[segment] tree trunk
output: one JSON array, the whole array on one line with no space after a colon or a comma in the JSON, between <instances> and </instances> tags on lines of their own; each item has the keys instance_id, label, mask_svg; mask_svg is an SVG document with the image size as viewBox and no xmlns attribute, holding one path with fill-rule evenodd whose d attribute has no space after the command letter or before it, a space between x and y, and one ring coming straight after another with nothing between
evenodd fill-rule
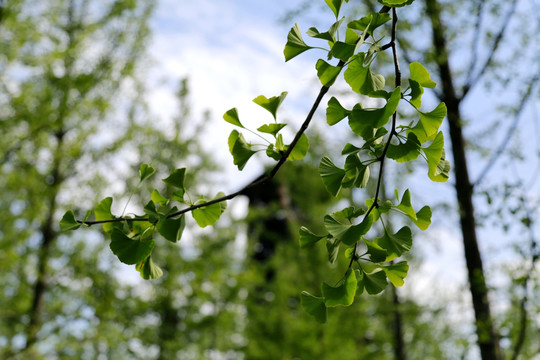
<instances>
[{"instance_id":1,"label":"tree trunk","mask_svg":"<svg viewBox=\"0 0 540 360\"><path fill-rule=\"evenodd\" d=\"M460 106L461 99L456 95L451 70L449 65L447 48L443 25L441 21L441 11L439 3L435 0L426 0L426 9L432 23L433 35L433 46L440 79L442 83L442 93L441 100L446 103L448 110L448 121L454 162L455 184L456 194L459 207L461 229L463 238L465 258L468 272L468 277L474 310L477 340L483 360L501 359L499 346L491 315L488 293L476 231L475 214L473 204L473 188L470 182L468 171L465 146L462 129Z\"/></svg>"}]
</instances>

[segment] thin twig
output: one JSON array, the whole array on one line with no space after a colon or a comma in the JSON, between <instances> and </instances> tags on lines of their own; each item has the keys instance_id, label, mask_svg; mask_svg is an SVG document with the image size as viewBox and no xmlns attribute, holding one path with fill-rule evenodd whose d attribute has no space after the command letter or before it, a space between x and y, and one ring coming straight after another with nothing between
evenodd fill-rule
<instances>
[{"instance_id":1,"label":"thin twig","mask_svg":"<svg viewBox=\"0 0 540 360\"><path fill-rule=\"evenodd\" d=\"M513 135L517 129L517 127L521 118L521 115L526 105L533 94L533 90L540 79L540 67L539 70L535 75L530 81L528 86L519 104L515 115L512 123L508 129L505 136L503 140L491 158L481 172L477 179L472 185L474 187L478 186L484 179L493 166L498 160L508 145Z\"/></svg>"},{"instance_id":2,"label":"thin twig","mask_svg":"<svg viewBox=\"0 0 540 360\"><path fill-rule=\"evenodd\" d=\"M466 82L462 93L461 98L464 98L468 93L479 81L482 78L486 71L492 63L496 52L497 51L505 33L508 25L512 17L516 7L518 0L513 0L513 1L501 27L498 32L493 42L488 56L484 64L479 71L476 76L470 78L470 80Z\"/></svg>"}]
</instances>

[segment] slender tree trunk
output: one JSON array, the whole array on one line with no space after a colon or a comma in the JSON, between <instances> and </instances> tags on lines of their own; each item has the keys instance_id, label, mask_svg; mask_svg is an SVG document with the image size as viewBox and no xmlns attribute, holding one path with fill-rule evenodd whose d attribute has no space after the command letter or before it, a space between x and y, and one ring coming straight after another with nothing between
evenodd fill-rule
<instances>
[{"instance_id":1,"label":"slender tree trunk","mask_svg":"<svg viewBox=\"0 0 540 360\"><path fill-rule=\"evenodd\" d=\"M475 215L472 197L473 189L469 177L466 155L465 144L463 136L460 109L461 100L457 95L454 87L452 73L448 61L448 55L441 16L440 4L436 0L426 0L426 9L432 23L433 35L433 43L439 75L442 85L442 93L441 100L446 103L448 110L448 118L454 163L455 182L456 194L459 207L461 228L463 238L465 258L468 272L468 277L474 310L477 340L483 360L492 360L501 359L499 345L492 319L485 276L476 231Z\"/></svg>"},{"instance_id":2,"label":"slender tree trunk","mask_svg":"<svg viewBox=\"0 0 540 360\"><path fill-rule=\"evenodd\" d=\"M401 307L401 303L397 289L393 286L391 286L392 301L394 306L392 313L393 315L393 323L394 345L394 356L396 360L407 360L404 340L403 333L403 323Z\"/></svg>"}]
</instances>

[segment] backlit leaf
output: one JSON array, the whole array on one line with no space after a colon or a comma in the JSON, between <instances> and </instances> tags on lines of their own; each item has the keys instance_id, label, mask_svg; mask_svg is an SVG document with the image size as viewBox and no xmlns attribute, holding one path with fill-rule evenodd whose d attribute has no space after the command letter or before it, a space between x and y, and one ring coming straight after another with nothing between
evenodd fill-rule
<instances>
[{"instance_id":1,"label":"backlit leaf","mask_svg":"<svg viewBox=\"0 0 540 360\"><path fill-rule=\"evenodd\" d=\"M357 286L357 282L355 273L352 269L348 269L343 282L340 286L335 287L331 286L326 283L322 283L322 290L324 301L326 307L345 306L349 306L353 303L356 292Z\"/></svg>"},{"instance_id":2,"label":"backlit leaf","mask_svg":"<svg viewBox=\"0 0 540 360\"><path fill-rule=\"evenodd\" d=\"M445 103L440 103L435 109L430 112L426 113L419 111L418 112L420 116L420 120L415 127L409 130L415 134L420 142L421 143L434 139L445 116L446 116L447 110Z\"/></svg>"},{"instance_id":3,"label":"backlit leaf","mask_svg":"<svg viewBox=\"0 0 540 360\"><path fill-rule=\"evenodd\" d=\"M156 171L155 169L147 164L142 164L141 163L139 172L140 176L140 182L142 182L154 174Z\"/></svg>"},{"instance_id":4,"label":"backlit leaf","mask_svg":"<svg viewBox=\"0 0 540 360\"><path fill-rule=\"evenodd\" d=\"M171 174L171 175L161 181L165 182L168 185L181 189L184 189L184 182L186 170L186 168L181 168L179 169L175 169Z\"/></svg>"},{"instance_id":5,"label":"backlit leaf","mask_svg":"<svg viewBox=\"0 0 540 360\"><path fill-rule=\"evenodd\" d=\"M351 111L344 108L335 97L331 97L331 98L328 102L328 106L326 112L327 123L330 125L334 125L336 124L349 115Z\"/></svg>"},{"instance_id":6,"label":"backlit leaf","mask_svg":"<svg viewBox=\"0 0 540 360\"><path fill-rule=\"evenodd\" d=\"M81 224L76 221L74 213L72 210L68 210L64 215L60 222L60 227L61 231L65 231L74 230L80 228Z\"/></svg>"},{"instance_id":7,"label":"backlit leaf","mask_svg":"<svg viewBox=\"0 0 540 360\"><path fill-rule=\"evenodd\" d=\"M111 197L107 197L100 202L94 211L97 222L98 221L114 219L115 217L111 214L112 199ZM114 223L104 223L102 224L104 231L108 232L108 233L112 231L114 227Z\"/></svg>"},{"instance_id":8,"label":"backlit leaf","mask_svg":"<svg viewBox=\"0 0 540 360\"><path fill-rule=\"evenodd\" d=\"M380 3L386 6L393 7L401 7L403 6L412 4L414 0L378 0L379 2Z\"/></svg>"},{"instance_id":9,"label":"backlit leaf","mask_svg":"<svg viewBox=\"0 0 540 360\"><path fill-rule=\"evenodd\" d=\"M307 45L304 41L302 37L300 29L297 23L291 29L288 34L287 41L284 51L285 60L288 61L293 58L307 50L311 49L312 47Z\"/></svg>"},{"instance_id":10,"label":"backlit leaf","mask_svg":"<svg viewBox=\"0 0 540 360\"><path fill-rule=\"evenodd\" d=\"M229 150L233 157L234 164L238 166L239 170L243 169L248 161L255 153L255 151L251 150L251 145L246 142L242 134L235 130L233 130L230 135L228 140Z\"/></svg>"},{"instance_id":11,"label":"backlit leaf","mask_svg":"<svg viewBox=\"0 0 540 360\"><path fill-rule=\"evenodd\" d=\"M420 144L415 134L410 132L407 136L407 141L398 145L390 144L387 151L387 157L394 160L398 162L406 162L414 160L420 155Z\"/></svg>"},{"instance_id":12,"label":"backlit leaf","mask_svg":"<svg viewBox=\"0 0 540 360\"><path fill-rule=\"evenodd\" d=\"M184 215L180 215L180 217L176 219L168 218L160 219L156 227L159 233L167 240L173 242L178 242L181 238L183 231L185 227L185 219Z\"/></svg>"},{"instance_id":13,"label":"backlit leaf","mask_svg":"<svg viewBox=\"0 0 540 360\"><path fill-rule=\"evenodd\" d=\"M244 128L239 119L239 117L238 110L235 108L233 108L229 110L223 115L223 119L228 122L239 127Z\"/></svg>"},{"instance_id":14,"label":"backlit leaf","mask_svg":"<svg viewBox=\"0 0 540 360\"><path fill-rule=\"evenodd\" d=\"M381 75L373 74L369 66L364 66L365 55L364 53L360 53L352 59L344 73L344 78L351 88L354 91L361 94L368 95L372 92L382 90L385 84L385 78Z\"/></svg>"},{"instance_id":15,"label":"backlit leaf","mask_svg":"<svg viewBox=\"0 0 540 360\"><path fill-rule=\"evenodd\" d=\"M334 66L329 64L325 61L320 58L316 63L317 75L323 86L330 87L334 83L341 70L341 67Z\"/></svg>"},{"instance_id":16,"label":"backlit leaf","mask_svg":"<svg viewBox=\"0 0 540 360\"><path fill-rule=\"evenodd\" d=\"M435 88L436 84L432 79L431 81L430 75L426 68L422 64L418 62L414 62L409 64L410 74L410 79L414 80L419 84L424 87L431 88Z\"/></svg>"},{"instance_id":17,"label":"backlit leaf","mask_svg":"<svg viewBox=\"0 0 540 360\"><path fill-rule=\"evenodd\" d=\"M275 120L276 118L277 110L287 95L287 92L282 92L279 96L275 96L268 98L263 95L261 95L252 100L252 101L265 109L271 113Z\"/></svg>"},{"instance_id":18,"label":"backlit leaf","mask_svg":"<svg viewBox=\"0 0 540 360\"><path fill-rule=\"evenodd\" d=\"M382 270L371 274L365 273L363 275L363 285L365 289L368 294L373 295L377 294L381 292L386 288L387 284L386 275Z\"/></svg>"},{"instance_id":19,"label":"backlit leaf","mask_svg":"<svg viewBox=\"0 0 540 360\"><path fill-rule=\"evenodd\" d=\"M352 21L346 26L352 29L361 31L365 31L372 36L374 30L387 22L391 19L390 15L387 13L371 13L366 16L358 20Z\"/></svg>"},{"instance_id":20,"label":"backlit leaf","mask_svg":"<svg viewBox=\"0 0 540 360\"><path fill-rule=\"evenodd\" d=\"M271 124L266 124L259 127L257 130L264 133L268 133L273 135L275 137L280 130L288 124L280 123L269 123Z\"/></svg>"},{"instance_id":21,"label":"backlit leaf","mask_svg":"<svg viewBox=\"0 0 540 360\"><path fill-rule=\"evenodd\" d=\"M293 161L301 160L306 156L309 149L309 141L306 135L302 134L298 141L289 155L288 160Z\"/></svg>"},{"instance_id":22,"label":"backlit leaf","mask_svg":"<svg viewBox=\"0 0 540 360\"><path fill-rule=\"evenodd\" d=\"M216 203L211 205L199 208L192 211L192 215L195 220L199 226L203 228L207 226L212 225L218 220L222 213L222 209L220 203ZM201 203L205 202L205 200L200 200L196 203Z\"/></svg>"},{"instance_id":23,"label":"backlit leaf","mask_svg":"<svg viewBox=\"0 0 540 360\"><path fill-rule=\"evenodd\" d=\"M412 244L412 234L410 228L404 225L399 231L394 234L385 231L383 238L377 238L373 241L382 248L386 250L388 255L386 260L389 261L411 250Z\"/></svg>"},{"instance_id":24,"label":"backlit leaf","mask_svg":"<svg viewBox=\"0 0 540 360\"><path fill-rule=\"evenodd\" d=\"M407 275L409 267L406 261L402 261L400 262L383 267L384 272L393 285L397 287L403 286L404 282L404 279Z\"/></svg>"},{"instance_id":25,"label":"backlit leaf","mask_svg":"<svg viewBox=\"0 0 540 360\"><path fill-rule=\"evenodd\" d=\"M325 186L329 192L329 193L336 197L341 188L342 181L346 174L345 170L338 167L334 164L330 158L324 156L321 160L319 167L319 173Z\"/></svg>"},{"instance_id":26,"label":"backlit leaf","mask_svg":"<svg viewBox=\"0 0 540 360\"><path fill-rule=\"evenodd\" d=\"M140 273L141 277L146 280L152 279L156 279L162 276L163 272L159 266L155 265L155 264L152 260L151 256L149 256L145 261L137 265L137 269Z\"/></svg>"},{"instance_id":27,"label":"backlit leaf","mask_svg":"<svg viewBox=\"0 0 540 360\"><path fill-rule=\"evenodd\" d=\"M332 11L337 19L338 18L341 7L344 1L347 2L350 0L325 0L325 1L328 6Z\"/></svg>"}]
</instances>

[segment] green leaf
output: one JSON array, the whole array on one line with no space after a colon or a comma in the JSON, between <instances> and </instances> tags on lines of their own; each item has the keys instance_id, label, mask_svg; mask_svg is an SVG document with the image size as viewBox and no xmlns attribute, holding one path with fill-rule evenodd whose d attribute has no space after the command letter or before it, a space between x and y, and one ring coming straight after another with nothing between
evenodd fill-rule
<instances>
[{"instance_id":1,"label":"green leaf","mask_svg":"<svg viewBox=\"0 0 540 360\"><path fill-rule=\"evenodd\" d=\"M322 292L324 300L326 307L345 306L349 306L353 303L356 292L357 286L357 282L355 273L352 269L348 269L346 273L345 278L342 284L337 287L333 287L325 283L322 284Z\"/></svg>"},{"instance_id":2,"label":"green leaf","mask_svg":"<svg viewBox=\"0 0 540 360\"><path fill-rule=\"evenodd\" d=\"M271 158L277 161L278 161L281 159L282 155L281 153L274 150L274 146L273 144L269 144L266 150L266 155Z\"/></svg>"},{"instance_id":3,"label":"green leaf","mask_svg":"<svg viewBox=\"0 0 540 360\"><path fill-rule=\"evenodd\" d=\"M341 7L344 1L347 2L350 0L325 0L325 1L328 6L332 11L337 19L338 18Z\"/></svg>"},{"instance_id":4,"label":"green leaf","mask_svg":"<svg viewBox=\"0 0 540 360\"><path fill-rule=\"evenodd\" d=\"M322 39L332 42L336 41L335 40L333 36L330 32L322 32L324 33L319 32L317 28L313 27L312 27L308 29L309 30L305 33L311 37Z\"/></svg>"},{"instance_id":5,"label":"green leaf","mask_svg":"<svg viewBox=\"0 0 540 360\"><path fill-rule=\"evenodd\" d=\"M235 108L233 108L229 110L223 115L223 119L229 123L230 123L239 127L244 128L239 119L239 117L238 110Z\"/></svg>"},{"instance_id":6,"label":"green leaf","mask_svg":"<svg viewBox=\"0 0 540 360\"><path fill-rule=\"evenodd\" d=\"M143 241L131 238L127 236L118 228L114 228L111 234L111 240L110 247L113 253L118 257L120 261L126 264L135 264L143 262L151 254L154 247L154 240Z\"/></svg>"},{"instance_id":7,"label":"green leaf","mask_svg":"<svg viewBox=\"0 0 540 360\"><path fill-rule=\"evenodd\" d=\"M355 49L355 45L349 43L338 41L337 40L332 47L330 54L331 55L336 58L344 62L346 62L353 56Z\"/></svg>"},{"instance_id":8,"label":"green leaf","mask_svg":"<svg viewBox=\"0 0 540 360\"><path fill-rule=\"evenodd\" d=\"M322 235L317 235L312 232L307 228L303 226L300 229L299 233L300 233L299 239L300 245L301 248L305 248L310 246L327 237L328 237L328 234Z\"/></svg>"},{"instance_id":9,"label":"green leaf","mask_svg":"<svg viewBox=\"0 0 540 360\"><path fill-rule=\"evenodd\" d=\"M94 211L95 215L97 221L110 220L116 218L111 214L112 199L111 197L107 197L100 202ZM102 225L104 230L108 233L112 231L114 227L114 223L103 223Z\"/></svg>"},{"instance_id":10,"label":"green leaf","mask_svg":"<svg viewBox=\"0 0 540 360\"><path fill-rule=\"evenodd\" d=\"M301 160L306 156L309 149L309 141L306 135L302 134L298 141L291 152L288 157L288 160L292 161ZM289 147L288 145L287 148Z\"/></svg>"},{"instance_id":11,"label":"green leaf","mask_svg":"<svg viewBox=\"0 0 540 360\"><path fill-rule=\"evenodd\" d=\"M428 166L428 176L432 181L443 182L447 181L449 177L450 166L449 162L445 160L444 143L444 136L442 132L439 132L435 137L431 145L425 148L422 148L426 157Z\"/></svg>"},{"instance_id":12,"label":"green leaf","mask_svg":"<svg viewBox=\"0 0 540 360\"><path fill-rule=\"evenodd\" d=\"M332 236L347 245L352 245L359 241L362 235L366 234L370 229L373 223L373 218L372 214L364 218L360 224L353 225L349 219L336 215L340 213L333 213L335 214L326 215L323 222L326 229Z\"/></svg>"},{"instance_id":13,"label":"green leaf","mask_svg":"<svg viewBox=\"0 0 540 360\"><path fill-rule=\"evenodd\" d=\"M153 189L153 190L151 194L151 200L155 203L162 205L160 206L164 206L167 204L168 200L168 199L161 195L157 189Z\"/></svg>"},{"instance_id":14,"label":"green leaf","mask_svg":"<svg viewBox=\"0 0 540 360\"><path fill-rule=\"evenodd\" d=\"M414 63L409 64L410 74L410 79L415 81L423 87L432 88L436 88L436 82L432 81L429 73L425 67L421 63L417 62L412 62Z\"/></svg>"},{"instance_id":15,"label":"green leaf","mask_svg":"<svg viewBox=\"0 0 540 360\"><path fill-rule=\"evenodd\" d=\"M307 313L311 315L320 323L326 323L327 319L327 309L325 305L323 297L316 297L312 295L305 291L301 292L301 303L303 308Z\"/></svg>"},{"instance_id":16,"label":"green leaf","mask_svg":"<svg viewBox=\"0 0 540 360\"><path fill-rule=\"evenodd\" d=\"M351 111L344 108L335 97L331 97L331 98L328 102L328 106L326 112L327 123L332 126L336 124L346 117L351 114Z\"/></svg>"},{"instance_id":17,"label":"green leaf","mask_svg":"<svg viewBox=\"0 0 540 360\"><path fill-rule=\"evenodd\" d=\"M65 232L66 231L79 229L81 225L75 218L74 212L72 210L68 210L64 215L60 222L60 227L61 231Z\"/></svg>"},{"instance_id":18,"label":"green leaf","mask_svg":"<svg viewBox=\"0 0 540 360\"><path fill-rule=\"evenodd\" d=\"M410 78L409 83L411 90L410 97L411 95L410 103L417 109L421 108L421 96L422 96L424 92L424 88L417 82L411 79Z\"/></svg>"},{"instance_id":19,"label":"green leaf","mask_svg":"<svg viewBox=\"0 0 540 360\"><path fill-rule=\"evenodd\" d=\"M153 224L154 224L158 221L159 217L159 215L155 206L154 202L151 199L144 207L144 211L147 215L148 217L148 221Z\"/></svg>"},{"instance_id":20,"label":"green leaf","mask_svg":"<svg viewBox=\"0 0 540 360\"><path fill-rule=\"evenodd\" d=\"M319 173L325 186L329 193L335 196L339 193L343 179L346 174L345 170L338 167L333 163L331 159L326 156L324 156L321 160L319 167Z\"/></svg>"},{"instance_id":21,"label":"green leaf","mask_svg":"<svg viewBox=\"0 0 540 360\"><path fill-rule=\"evenodd\" d=\"M386 156L389 158L401 163L411 161L416 159L420 154L420 144L415 134L410 132L407 136L407 141L398 145L390 144L388 148Z\"/></svg>"},{"instance_id":22,"label":"green leaf","mask_svg":"<svg viewBox=\"0 0 540 360\"><path fill-rule=\"evenodd\" d=\"M275 96L268 98L263 95L257 97L252 101L254 102L262 107L268 111L273 115L274 119L276 119L276 114L279 107L287 95L287 92L282 92L279 96Z\"/></svg>"},{"instance_id":23,"label":"green leaf","mask_svg":"<svg viewBox=\"0 0 540 360\"><path fill-rule=\"evenodd\" d=\"M388 13L371 13L366 16L361 18L361 19L349 22L348 27L352 29L361 31L365 31L373 37L373 31L377 28L389 21L391 18Z\"/></svg>"},{"instance_id":24,"label":"green leaf","mask_svg":"<svg viewBox=\"0 0 540 360\"><path fill-rule=\"evenodd\" d=\"M304 41L302 37L300 28L296 23L291 29L288 34L287 41L284 51L285 60L288 61L307 50L311 49L312 47L307 45Z\"/></svg>"},{"instance_id":25,"label":"green leaf","mask_svg":"<svg viewBox=\"0 0 540 360\"><path fill-rule=\"evenodd\" d=\"M386 104L383 108L368 110L360 108L355 108L349 116L349 124L352 130L358 135L362 136L366 141L374 137L375 130L383 126L388 122L390 117L394 114L397 109L401 96L401 88L397 87L392 93Z\"/></svg>"},{"instance_id":26,"label":"green leaf","mask_svg":"<svg viewBox=\"0 0 540 360\"><path fill-rule=\"evenodd\" d=\"M378 245L377 243L364 239L364 241L367 247L367 252L370 256L370 260L377 263L385 261L387 257L387 251Z\"/></svg>"},{"instance_id":27,"label":"green leaf","mask_svg":"<svg viewBox=\"0 0 540 360\"><path fill-rule=\"evenodd\" d=\"M229 150L233 157L233 161L235 165L237 165L239 170L243 169L251 156L255 155L255 151L251 150L251 145L246 142L242 134L235 130L233 130L230 135L228 139Z\"/></svg>"},{"instance_id":28,"label":"green leaf","mask_svg":"<svg viewBox=\"0 0 540 360\"><path fill-rule=\"evenodd\" d=\"M223 212L220 203L216 203L211 205L199 208L192 211L192 215L195 220L200 227L203 228L207 226L212 225L217 221ZM201 199L196 204L204 203L207 200Z\"/></svg>"},{"instance_id":29,"label":"green leaf","mask_svg":"<svg viewBox=\"0 0 540 360\"><path fill-rule=\"evenodd\" d=\"M316 63L317 75L323 86L330 87L334 83L341 70L341 67L333 66L329 64L325 61L320 58Z\"/></svg>"},{"instance_id":30,"label":"green leaf","mask_svg":"<svg viewBox=\"0 0 540 360\"><path fill-rule=\"evenodd\" d=\"M142 164L141 163L139 172L140 176L140 182L142 182L154 174L156 171L155 169L147 164Z\"/></svg>"},{"instance_id":31,"label":"green leaf","mask_svg":"<svg viewBox=\"0 0 540 360\"><path fill-rule=\"evenodd\" d=\"M418 112L420 116L420 120L415 127L410 130L412 132L416 135L418 139L422 144L427 141L434 139L445 116L446 116L447 110L445 103L440 103L435 109L430 112L426 113L419 111Z\"/></svg>"},{"instance_id":32,"label":"green leaf","mask_svg":"<svg viewBox=\"0 0 540 360\"><path fill-rule=\"evenodd\" d=\"M362 150L362 148L359 148L349 143L347 143L344 147L342 151L342 155L347 155L356 154Z\"/></svg>"},{"instance_id":33,"label":"green leaf","mask_svg":"<svg viewBox=\"0 0 540 360\"><path fill-rule=\"evenodd\" d=\"M415 0L378 0L379 2L380 3L386 6L393 7L401 7L406 5L410 5Z\"/></svg>"},{"instance_id":34,"label":"green leaf","mask_svg":"<svg viewBox=\"0 0 540 360\"><path fill-rule=\"evenodd\" d=\"M389 261L411 250L412 244L412 234L410 228L404 225L397 233L393 234L386 232L382 238L377 238L373 241L382 248L386 250L388 255L386 260Z\"/></svg>"},{"instance_id":35,"label":"green leaf","mask_svg":"<svg viewBox=\"0 0 540 360\"><path fill-rule=\"evenodd\" d=\"M352 154L347 156L344 169L347 177L350 181L344 181L342 185L344 187L354 186L360 188L366 187L369 181L370 177L370 171L369 166L364 165L360 160L357 154Z\"/></svg>"},{"instance_id":36,"label":"green leaf","mask_svg":"<svg viewBox=\"0 0 540 360\"><path fill-rule=\"evenodd\" d=\"M151 256L149 256L145 261L137 265L137 269L140 273L141 277L146 280L152 279L156 279L162 276L163 272L159 266L155 265L155 264L152 260Z\"/></svg>"},{"instance_id":37,"label":"green leaf","mask_svg":"<svg viewBox=\"0 0 540 360\"><path fill-rule=\"evenodd\" d=\"M363 277L363 285L365 289L368 294L373 295L377 294L381 292L386 288L387 284L386 275L383 270L370 274L364 272Z\"/></svg>"},{"instance_id":38,"label":"green leaf","mask_svg":"<svg viewBox=\"0 0 540 360\"><path fill-rule=\"evenodd\" d=\"M339 251L339 249L341 242L339 239L332 237L328 237L327 239L326 246L328 254L328 259L331 264L335 263L336 262Z\"/></svg>"},{"instance_id":39,"label":"green leaf","mask_svg":"<svg viewBox=\"0 0 540 360\"><path fill-rule=\"evenodd\" d=\"M172 172L170 176L161 180L164 182L168 185L184 190L184 182L186 170L186 168L179 168L181 169L176 169Z\"/></svg>"},{"instance_id":40,"label":"green leaf","mask_svg":"<svg viewBox=\"0 0 540 360\"><path fill-rule=\"evenodd\" d=\"M408 188L404 193L401 201L397 208L402 211L422 230L426 230L431 223L431 209L427 206L423 207L417 214L411 204L410 190L409 192Z\"/></svg>"},{"instance_id":41,"label":"green leaf","mask_svg":"<svg viewBox=\"0 0 540 360\"><path fill-rule=\"evenodd\" d=\"M280 123L269 123L271 124L266 124L259 127L257 130L264 133L267 133L272 134L275 138L279 131L287 125L288 124Z\"/></svg>"},{"instance_id":42,"label":"green leaf","mask_svg":"<svg viewBox=\"0 0 540 360\"><path fill-rule=\"evenodd\" d=\"M383 267L384 272L393 285L397 287L403 286L404 282L404 279L407 275L409 267L406 261L402 261L395 264L393 264Z\"/></svg>"},{"instance_id":43,"label":"green leaf","mask_svg":"<svg viewBox=\"0 0 540 360\"><path fill-rule=\"evenodd\" d=\"M354 91L361 94L368 95L372 92L382 90L385 84L385 80L383 76L378 74L373 74L369 66L364 66L365 57L365 53L360 53L352 59L344 73L344 78L351 88Z\"/></svg>"},{"instance_id":44,"label":"green leaf","mask_svg":"<svg viewBox=\"0 0 540 360\"><path fill-rule=\"evenodd\" d=\"M184 230L185 226L185 218L183 214L179 218L175 219L169 218L160 219L156 226L158 232L167 240L175 243L180 240Z\"/></svg>"}]
</instances>

